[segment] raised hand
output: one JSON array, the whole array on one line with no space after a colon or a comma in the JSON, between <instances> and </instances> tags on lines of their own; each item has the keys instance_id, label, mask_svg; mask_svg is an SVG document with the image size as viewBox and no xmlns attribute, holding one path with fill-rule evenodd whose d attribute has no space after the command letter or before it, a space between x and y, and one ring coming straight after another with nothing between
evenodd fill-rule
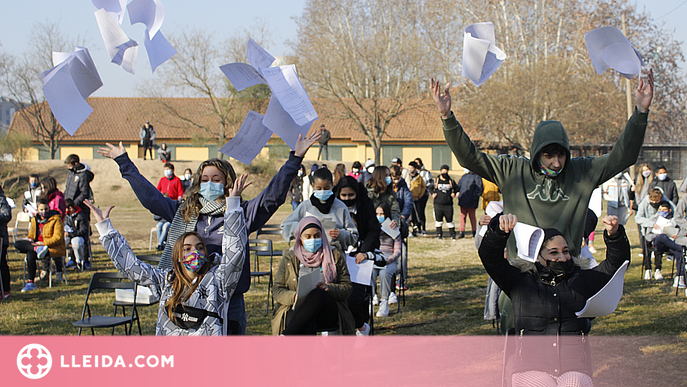
<instances>
[{"instance_id":1,"label":"raised hand","mask_svg":"<svg viewBox=\"0 0 687 387\"><path fill-rule=\"evenodd\" d=\"M321 135L321 130L316 130L310 135L304 139L300 133L295 147L294 154L299 157L303 157L311 146L320 139Z\"/></svg>"},{"instance_id":2,"label":"raised hand","mask_svg":"<svg viewBox=\"0 0 687 387\"><path fill-rule=\"evenodd\" d=\"M617 232L619 227L618 218L617 216L606 216L602 221L607 232L609 236L613 235Z\"/></svg>"},{"instance_id":3,"label":"raised hand","mask_svg":"<svg viewBox=\"0 0 687 387\"><path fill-rule=\"evenodd\" d=\"M648 73L648 78L646 82L642 79L640 74L638 87L635 92L636 106L639 112L646 113L650 106L652 101L654 90L654 82L653 69L650 69Z\"/></svg>"},{"instance_id":4,"label":"raised hand","mask_svg":"<svg viewBox=\"0 0 687 387\"><path fill-rule=\"evenodd\" d=\"M501 230L507 233L511 232L515 226L518 220L517 221L517 216L513 214L505 214L501 216L500 215L499 221L500 225L499 225Z\"/></svg>"},{"instance_id":5,"label":"raised hand","mask_svg":"<svg viewBox=\"0 0 687 387\"><path fill-rule=\"evenodd\" d=\"M99 208L95 207L90 200L84 200L83 204L87 204L85 205L90 208L96 219L96 222L100 222L105 219L109 218L111 210L116 206L110 206L104 211Z\"/></svg>"},{"instance_id":6,"label":"raised hand","mask_svg":"<svg viewBox=\"0 0 687 387\"><path fill-rule=\"evenodd\" d=\"M251 182L246 182L248 174L243 174L237 178L234 182L233 186L229 191L229 196L240 196L243 191L249 186L253 183Z\"/></svg>"},{"instance_id":7,"label":"raised hand","mask_svg":"<svg viewBox=\"0 0 687 387\"><path fill-rule=\"evenodd\" d=\"M430 89L434 100L437 105L438 109L441 114L443 119L447 119L451 113L451 104L450 87L450 83L447 83L444 88L444 93L442 94L441 86L438 81L431 77L430 84Z\"/></svg>"},{"instance_id":8,"label":"raised hand","mask_svg":"<svg viewBox=\"0 0 687 387\"><path fill-rule=\"evenodd\" d=\"M113 159L123 154L127 153L121 141L120 140L118 148L110 143L105 143L106 147L100 147L97 152L104 157Z\"/></svg>"}]
</instances>

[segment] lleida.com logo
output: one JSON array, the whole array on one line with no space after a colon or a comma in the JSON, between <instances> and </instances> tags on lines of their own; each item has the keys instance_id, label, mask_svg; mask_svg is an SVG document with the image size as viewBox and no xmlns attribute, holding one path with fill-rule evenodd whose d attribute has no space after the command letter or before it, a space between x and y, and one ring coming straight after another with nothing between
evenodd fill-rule
<instances>
[{"instance_id":1,"label":"lleida.com logo","mask_svg":"<svg viewBox=\"0 0 687 387\"><path fill-rule=\"evenodd\" d=\"M24 346L19 352L17 356L17 366L21 374L30 379L39 379L47 375L52 366L52 358L51 354L46 347L35 343Z\"/></svg>"}]
</instances>

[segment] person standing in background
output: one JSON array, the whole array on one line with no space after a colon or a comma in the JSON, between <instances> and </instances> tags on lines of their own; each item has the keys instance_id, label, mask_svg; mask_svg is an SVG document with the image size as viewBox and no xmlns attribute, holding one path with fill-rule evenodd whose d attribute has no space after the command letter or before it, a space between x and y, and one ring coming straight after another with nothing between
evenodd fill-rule
<instances>
[{"instance_id":1,"label":"person standing in background","mask_svg":"<svg viewBox=\"0 0 687 387\"><path fill-rule=\"evenodd\" d=\"M631 188L634 184L630 179L621 172L602 184L603 196L607 203L607 214L617 216L619 224L624 225L626 223L628 216L632 214L630 199L629 194Z\"/></svg>"},{"instance_id":2,"label":"person standing in background","mask_svg":"<svg viewBox=\"0 0 687 387\"><path fill-rule=\"evenodd\" d=\"M656 172L656 179L652 180L648 188L660 188L666 196L675 206L679 200L679 195L676 184L673 179L668 176L666 167L663 165L658 165Z\"/></svg>"},{"instance_id":3,"label":"person standing in background","mask_svg":"<svg viewBox=\"0 0 687 387\"><path fill-rule=\"evenodd\" d=\"M469 216L472 229L472 236L475 237L477 226L475 211L479 203L479 199L483 192L482 178L467 169L464 169L465 174L461 178L458 183L458 203L460 207L460 228L458 234L458 238L462 238L465 236L466 216Z\"/></svg>"},{"instance_id":4,"label":"person standing in background","mask_svg":"<svg viewBox=\"0 0 687 387\"><path fill-rule=\"evenodd\" d=\"M184 171L184 175L181 179L182 185L184 192L185 193L192 183L192 178L193 174L192 169L188 168Z\"/></svg>"},{"instance_id":5,"label":"person standing in background","mask_svg":"<svg viewBox=\"0 0 687 387\"><path fill-rule=\"evenodd\" d=\"M425 182L419 173L420 167L415 161L409 162L409 170L411 177L411 184L409 188L413 197L414 209L412 216L412 221L413 227L411 235L416 236L419 231L422 235L426 235L424 220L425 219L424 212L428 196L427 189Z\"/></svg>"},{"instance_id":6,"label":"person standing in background","mask_svg":"<svg viewBox=\"0 0 687 387\"><path fill-rule=\"evenodd\" d=\"M328 147L328 142L331 138L331 133L326 128L324 124L320 125L321 136L318 141L319 143L318 160L329 160Z\"/></svg>"},{"instance_id":7,"label":"person standing in background","mask_svg":"<svg viewBox=\"0 0 687 387\"><path fill-rule=\"evenodd\" d=\"M449 175L449 165L441 165L440 174L437 178L433 192L435 225L437 233L437 239L442 239L442 220L446 220L447 225L451 239L456 240L455 224L453 218L454 214L453 199L458 191L458 187L455 181Z\"/></svg>"},{"instance_id":8,"label":"person standing in background","mask_svg":"<svg viewBox=\"0 0 687 387\"><path fill-rule=\"evenodd\" d=\"M293 179L289 188L289 198L291 202L292 206L292 210L295 211L298 206L303 200L303 189L304 180L307 179L309 180L309 176L305 176L305 169L303 165L301 165L296 177Z\"/></svg>"},{"instance_id":9,"label":"person standing in background","mask_svg":"<svg viewBox=\"0 0 687 387\"><path fill-rule=\"evenodd\" d=\"M150 153L150 159L153 160L153 149L155 145L155 133L154 129L152 125L151 126L148 120L146 122L139 132L139 136L141 141L141 144L144 149L143 155L143 159L146 160L146 152L149 151Z\"/></svg>"}]
</instances>

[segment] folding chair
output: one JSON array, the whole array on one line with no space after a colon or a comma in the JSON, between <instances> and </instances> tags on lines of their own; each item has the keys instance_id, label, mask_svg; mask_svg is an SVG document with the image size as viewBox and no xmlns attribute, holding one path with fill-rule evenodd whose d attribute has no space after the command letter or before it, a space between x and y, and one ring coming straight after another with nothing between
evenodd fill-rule
<instances>
[{"instance_id":1,"label":"folding chair","mask_svg":"<svg viewBox=\"0 0 687 387\"><path fill-rule=\"evenodd\" d=\"M24 233L27 237L30 227L31 215L22 211L17 213L15 222L15 226L10 230L12 234L13 238L13 243L16 242L19 237L20 229L22 236ZM26 225L25 225L20 226L20 223Z\"/></svg>"},{"instance_id":2,"label":"folding chair","mask_svg":"<svg viewBox=\"0 0 687 387\"><path fill-rule=\"evenodd\" d=\"M686 284L687 282L687 247L683 246L682 248L683 252L682 256L684 272L683 275L683 280ZM677 261L675 257L671 254L670 254L665 258L668 259L670 258L668 257L672 257L671 262L672 260L671 269L671 278L675 278L674 275L674 271L676 268L676 263ZM678 296L679 289L680 289L678 285L676 288L676 296Z\"/></svg>"},{"instance_id":3,"label":"folding chair","mask_svg":"<svg viewBox=\"0 0 687 387\"><path fill-rule=\"evenodd\" d=\"M157 232L156 227L152 227L150 231L149 244L149 250L152 250L152 244L153 234Z\"/></svg>"},{"instance_id":4,"label":"folding chair","mask_svg":"<svg viewBox=\"0 0 687 387\"><path fill-rule=\"evenodd\" d=\"M134 321L138 321L138 313L136 307L136 303L137 287L135 282L128 280L126 275L119 273L108 272L106 273L98 272L93 274L87 293L82 313L81 320L73 323L73 326L78 328L78 334L80 335L83 328L90 328L94 336L94 328L112 328L112 335L114 335L114 330L116 326L124 325L124 330L126 335L130 335L132 330ZM130 316L125 316L121 317L113 316L92 315L89 303L90 294L99 289L113 290L116 289L133 289L134 295L134 300L132 304L132 312ZM123 280L127 280L127 282L120 282Z\"/></svg>"},{"instance_id":5,"label":"folding chair","mask_svg":"<svg viewBox=\"0 0 687 387\"><path fill-rule=\"evenodd\" d=\"M56 267L54 261L54 260L59 259L62 261L63 274L63 278L66 285L68 285L67 271L63 255L62 257L47 258L45 259L50 259L50 264L48 272L49 288L52 288L53 279L53 275L56 271ZM26 255L24 258L23 284L25 287L26 282L28 263ZM40 283L40 276L38 281ZM37 261L37 267L39 264Z\"/></svg>"},{"instance_id":6,"label":"folding chair","mask_svg":"<svg viewBox=\"0 0 687 387\"><path fill-rule=\"evenodd\" d=\"M133 302L125 301L120 301L115 299L113 303L114 309L114 316L117 316L117 312L118 308L122 307L122 315L126 318L126 314L125 307L133 307ZM142 261L150 264L154 266L160 265L159 264L161 256L153 255L140 255L136 257ZM152 306L159 304L159 300L152 302L136 302L136 308ZM140 319L137 319L137 324L140 336L142 333L140 322Z\"/></svg>"},{"instance_id":7,"label":"folding chair","mask_svg":"<svg viewBox=\"0 0 687 387\"><path fill-rule=\"evenodd\" d=\"M273 257L274 255L272 247L272 241L268 239L249 239L249 255L255 257L253 268L250 275L255 279L265 276L269 276L265 316L267 316L269 311L270 297L271 288L273 284ZM269 256L270 258L268 271L260 271L259 263L260 257Z\"/></svg>"}]
</instances>

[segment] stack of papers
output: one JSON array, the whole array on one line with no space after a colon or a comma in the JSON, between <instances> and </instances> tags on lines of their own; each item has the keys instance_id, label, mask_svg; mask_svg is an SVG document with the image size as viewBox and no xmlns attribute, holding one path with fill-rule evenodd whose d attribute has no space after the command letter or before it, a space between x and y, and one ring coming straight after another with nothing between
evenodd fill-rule
<instances>
[{"instance_id":1,"label":"stack of papers","mask_svg":"<svg viewBox=\"0 0 687 387\"><path fill-rule=\"evenodd\" d=\"M585 33L585 43L593 65L598 74L601 74L610 68L617 70L620 74L626 78L631 79L640 74L643 63L642 59L637 51L619 29L609 26L604 26Z\"/></svg>"},{"instance_id":2,"label":"stack of papers","mask_svg":"<svg viewBox=\"0 0 687 387\"><path fill-rule=\"evenodd\" d=\"M351 281L362 285L369 286L371 285L371 281L374 264L374 261L366 259L359 264L356 263L356 257L349 255L346 256L346 261Z\"/></svg>"},{"instance_id":3,"label":"stack of papers","mask_svg":"<svg viewBox=\"0 0 687 387\"><path fill-rule=\"evenodd\" d=\"M43 85L43 92L56 119L69 134L73 135L79 127L93 111L85 99L102 86L102 82L88 50L84 47L77 47L74 52L63 53L59 52L53 52L53 68L40 74Z\"/></svg>"},{"instance_id":4,"label":"stack of papers","mask_svg":"<svg viewBox=\"0 0 687 387\"><path fill-rule=\"evenodd\" d=\"M630 261L625 261L616 272L608 283L598 292L595 295L588 299L583 309L575 314L580 318L587 318L598 317L608 315L615 311L623 293L624 280L624 276Z\"/></svg>"},{"instance_id":5,"label":"stack of papers","mask_svg":"<svg viewBox=\"0 0 687 387\"><path fill-rule=\"evenodd\" d=\"M251 144L252 150L248 153L257 155L260 149L265 146L270 137L263 137L266 128L280 136L290 148L294 150L299 134L305 137L312 123L317 120L318 116L306 92L297 75L294 65L270 67L275 58L250 38L247 44L246 54L250 65L245 63L232 63L219 67L238 91L260 84L266 84L270 87L272 94L266 113L261 122L264 128L256 124L251 120L252 124L242 134L241 130L230 142L236 140L248 144L240 137L251 138L259 138L260 142ZM237 153L237 147L226 144L220 151L245 163L236 156L245 158L245 156Z\"/></svg>"},{"instance_id":6,"label":"stack of papers","mask_svg":"<svg viewBox=\"0 0 687 387\"><path fill-rule=\"evenodd\" d=\"M530 225L519 222L517 222L513 230L514 236L516 239L517 253L518 257L530 262L535 262L536 260L544 240L544 233L543 229Z\"/></svg>"},{"instance_id":7,"label":"stack of papers","mask_svg":"<svg viewBox=\"0 0 687 387\"><path fill-rule=\"evenodd\" d=\"M151 304L159 301L159 299L153 295L151 290L148 287L137 285L136 302L138 304ZM134 293L133 289L115 289L115 297L116 301L125 302L133 302L134 298Z\"/></svg>"},{"instance_id":8,"label":"stack of papers","mask_svg":"<svg viewBox=\"0 0 687 387\"><path fill-rule=\"evenodd\" d=\"M464 32L463 58L462 67L462 76L471 79L477 87L486 81L499 67L508 56L495 45L495 40L494 25L490 22L473 24L467 27Z\"/></svg>"}]
</instances>

